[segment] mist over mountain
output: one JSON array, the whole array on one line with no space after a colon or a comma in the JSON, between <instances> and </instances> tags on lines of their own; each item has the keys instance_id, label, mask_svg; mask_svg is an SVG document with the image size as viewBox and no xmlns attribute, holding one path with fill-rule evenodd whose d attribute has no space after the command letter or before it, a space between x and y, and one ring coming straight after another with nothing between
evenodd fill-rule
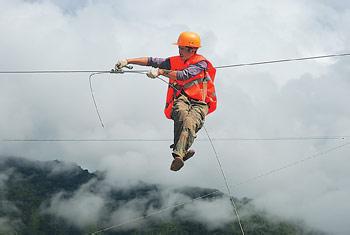
<instances>
[{"instance_id":1,"label":"mist over mountain","mask_svg":"<svg viewBox=\"0 0 350 235\"><path fill-rule=\"evenodd\" d=\"M100 234L240 234L239 226L233 214L229 199L222 193L214 189L191 187L174 188L170 186L150 184L140 182L129 187L116 185L106 180L103 172L97 172L91 173L75 164L58 161L33 161L17 157L0 157L0 234L89 234L115 225L114 229L107 230ZM246 234L301 234L316 235L325 233L310 229L301 221L289 221L272 215L265 211L257 210L254 206L253 201L247 198L235 199L236 200Z\"/></svg>"}]
</instances>

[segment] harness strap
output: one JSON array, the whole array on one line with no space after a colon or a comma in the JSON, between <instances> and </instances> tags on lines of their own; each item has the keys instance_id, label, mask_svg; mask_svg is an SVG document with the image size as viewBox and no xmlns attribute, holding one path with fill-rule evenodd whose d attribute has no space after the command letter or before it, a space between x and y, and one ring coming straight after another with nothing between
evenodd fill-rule
<instances>
[{"instance_id":1,"label":"harness strap","mask_svg":"<svg viewBox=\"0 0 350 235\"><path fill-rule=\"evenodd\" d=\"M177 82L173 83L171 87L172 87L173 91L173 100L179 96L182 91L182 87L178 84L176 83Z\"/></svg>"},{"instance_id":2,"label":"harness strap","mask_svg":"<svg viewBox=\"0 0 350 235\"><path fill-rule=\"evenodd\" d=\"M207 96L207 81L204 81L203 83L202 96L202 100L205 101Z\"/></svg>"}]
</instances>

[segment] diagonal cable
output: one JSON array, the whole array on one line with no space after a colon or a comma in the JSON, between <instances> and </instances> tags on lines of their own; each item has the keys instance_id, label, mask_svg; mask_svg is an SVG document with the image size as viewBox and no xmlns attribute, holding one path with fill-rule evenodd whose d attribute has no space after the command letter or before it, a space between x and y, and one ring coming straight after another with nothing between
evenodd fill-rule
<instances>
[{"instance_id":1,"label":"diagonal cable","mask_svg":"<svg viewBox=\"0 0 350 235\"><path fill-rule=\"evenodd\" d=\"M205 126L203 124L203 127L205 131L210 143L216 157L216 159L221 171L221 173L225 182L225 183L230 200L231 203L233 208L234 214L236 215L237 219L242 235L244 235L245 234L241 221L239 214L238 209L233 197L231 196L231 192L226 175L225 174L222 165L215 147Z\"/></svg>"},{"instance_id":2,"label":"diagonal cable","mask_svg":"<svg viewBox=\"0 0 350 235\"><path fill-rule=\"evenodd\" d=\"M346 143L332 147L323 151L316 153L310 156L304 158L297 161L291 162L285 165L278 168L273 169L265 172L259 175L254 176L243 181L234 185L235 187L246 184L250 183L250 182L259 180L259 179L270 175L276 173L285 169L290 168L305 162L319 157L324 156L330 153L350 145L350 142L346 142Z\"/></svg>"},{"instance_id":3,"label":"diagonal cable","mask_svg":"<svg viewBox=\"0 0 350 235\"><path fill-rule=\"evenodd\" d=\"M144 216L137 217L118 224L108 227L101 229L95 232L91 233L91 235L93 235L107 231L113 229L132 223L143 220L149 217L153 216L157 214L163 213L165 211L189 204L194 202L194 201L208 197L208 196L216 194L220 192L221 191L217 190L212 192L198 197L193 199L189 202L187 202L176 204L175 205L166 207Z\"/></svg>"}]
</instances>

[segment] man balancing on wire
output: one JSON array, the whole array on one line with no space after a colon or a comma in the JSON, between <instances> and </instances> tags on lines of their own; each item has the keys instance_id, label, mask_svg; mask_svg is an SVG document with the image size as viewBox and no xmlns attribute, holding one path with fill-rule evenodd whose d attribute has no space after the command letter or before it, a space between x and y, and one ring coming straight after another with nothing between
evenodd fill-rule
<instances>
[{"instance_id":1,"label":"man balancing on wire","mask_svg":"<svg viewBox=\"0 0 350 235\"><path fill-rule=\"evenodd\" d=\"M147 74L148 77L154 79L161 75L169 78L169 82L164 113L168 119L174 120L174 143L169 147L173 149L172 155L173 159L170 169L174 171L180 170L183 166L185 161L192 157L196 152L189 147L193 144L197 132L202 128L206 115L214 111L217 103L215 92L214 82L216 70L208 60L201 55L197 54L197 50L201 47L201 41L199 35L193 32L182 32L179 36L176 45L178 45L179 55L167 58L160 58L148 57L125 59L119 60L114 67L117 69L121 69L129 64L134 64L153 67Z\"/></svg>"}]
</instances>

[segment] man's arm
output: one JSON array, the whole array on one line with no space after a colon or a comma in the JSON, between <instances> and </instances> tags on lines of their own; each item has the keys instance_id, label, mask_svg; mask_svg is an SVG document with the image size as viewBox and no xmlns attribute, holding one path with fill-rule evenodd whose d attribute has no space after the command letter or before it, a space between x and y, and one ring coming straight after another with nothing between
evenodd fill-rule
<instances>
[{"instance_id":1,"label":"man's arm","mask_svg":"<svg viewBox=\"0 0 350 235\"><path fill-rule=\"evenodd\" d=\"M159 69L159 75L162 75L169 78L176 80L177 78L177 72L179 71L175 71L163 69Z\"/></svg>"},{"instance_id":2,"label":"man's arm","mask_svg":"<svg viewBox=\"0 0 350 235\"><path fill-rule=\"evenodd\" d=\"M139 58L133 58L127 59L128 64L134 64L143 66L147 66L148 64L148 57L141 57Z\"/></svg>"},{"instance_id":3,"label":"man's arm","mask_svg":"<svg viewBox=\"0 0 350 235\"><path fill-rule=\"evenodd\" d=\"M205 61L201 61L196 64L192 65L191 65L187 68L183 70L179 71L175 71L163 69L159 69L159 75L162 75L175 80L185 81L195 76L204 70L208 69L207 68L207 64Z\"/></svg>"},{"instance_id":4,"label":"man's arm","mask_svg":"<svg viewBox=\"0 0 350 235\"><path fill-rule=\"evenodd\" d=\"M146 57L143 57L139 58L135 58L127 59L128 64L135 64L145 66L159 67L159 75L162 75L172 79L176 79L177 75L177 71L174 71L167 69L170 68L170 64L169 59L158 58Z\"/></svg>"},{"instance_id":5,"label":"man's arm","mask_svg":"<svg viewBox=\"0 0 350 235\"><path fill-rule=\"evenodd\" d=\"M180 71L176 71L170 70L170 63L169 59L158 58L146 57L141 57L137 58L132 58L126 59L128 65L129 64L134 64L144 66L150 66L154 67L159 68L159 75L161 75L169 78L175 80L186 80L194 76L203 70L207 66L205 62L204 63L204 67L201 63L203 63L203 62L199 62L199 63L193 66L189 66L191 68Z\"/></svg>"}]
</instances>

